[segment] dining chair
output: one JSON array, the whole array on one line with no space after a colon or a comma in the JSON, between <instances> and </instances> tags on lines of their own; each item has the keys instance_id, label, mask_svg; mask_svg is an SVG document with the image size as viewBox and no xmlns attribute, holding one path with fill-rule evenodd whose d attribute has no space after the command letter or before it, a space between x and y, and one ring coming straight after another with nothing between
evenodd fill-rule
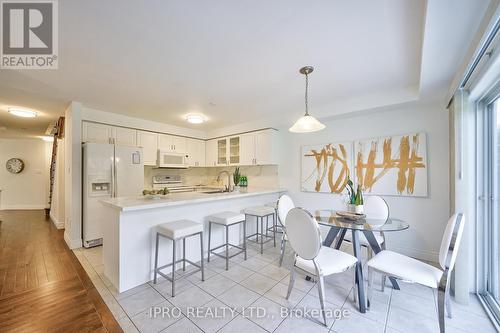
<instances>
[{"instance_id":1,"label":"dining chair","mask_svg":"<svg viewBox=\"0 0 500 333\"><path fill-rule=\"evenodd\" d=\"M282 266L285 251L286 243L288 239L286 233L286 227L285 225L288 212L295 207L294 203L290 196L283 194L279 199L277 204L278 220L281 226L282 231L282 236L280 246L280 253L279 266Z\"/></svg>"},{"instance_id":2,"label":"dining chair","mask_svg":"<svg viewBox=\"0 0 500 333\"><path fill-rule=\"evenodd\" d=\"M324 277L330 275L346 271L356 265L357 261L356 257L344 252L328 247L322 245L321 235L318 223L308 211L300 208L293 208L288 213L286 219L286 233L291 246L294 252L294 263L290 269L290 279L286 299L289 299L291 293L294 285L296 269L308 275L317 277L318 282L318 290L323 320L326 327L325 298L325 294Z\"/></svg>"},{"instance_id":3,"label":"dining chair","mask_svg":"<svg viewBox=\"0 0 500 333\"><path fill-rule=\"evenodd\" d=\"M439 262L441 269L404 255L394 252L386 250L380 252L367 262L368 270L368 291L367 308L369 309L372 292L373 276L373 271L381 272L392 277L411 283L415 283L438 290L438 312L440 332L445 333L445 306L449 318L451 318L451 306L449 290L450 286L449 278L454 266L462 236L465 222L465 218L462 213L458 213L449 218L443 235L439 253Z\"/></svg>"}]
</instances>

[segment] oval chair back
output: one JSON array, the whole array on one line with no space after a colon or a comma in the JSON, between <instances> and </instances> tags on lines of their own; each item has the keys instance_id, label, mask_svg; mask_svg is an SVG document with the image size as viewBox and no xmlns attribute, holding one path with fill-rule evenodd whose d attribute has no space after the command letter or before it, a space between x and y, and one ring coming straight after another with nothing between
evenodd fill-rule
<instances>
[{"instance_id":1,"label":"oval chair back","mask_svg":"<svg viewBox=\"0 0 500 333\"><path fill-rule=\"evenodd\" d=\"M289 213L289 211L295 207L294 203L290 196L289 196L285 194L279 197L277 208L278 212L278 218L283 227L285 227L287 214Z\"/></svg>"},{"instance_id":2,"label":"oval chair back","mask_svg":"<svg viewBox=\"0 0 500 333\"><path fill-rule=\"evenodd\" d=\"M364 213L368 218L384 220L386 222L389 217L389 206L383 198L379 196L366 196L364 199Z\"/></svg>"},{"instance_id":3,"label":"oval chair back","mask_svg":"<svg viewBox=\"0 0 500 333\"><path fill-rule=\"evenodd\" d=\"M286 230L288 239L295 253L303 259L310 260L314 259L318 254L321 248L321 236L318 224L311 214L302 208L293 208L288 213L286 219Z\"/></svg>"},{"instance_id":4,"label":"oval chair back","mask_svg":"<svg viewBox=\"0 0 500 333\"><path fill-rule=\"evenodd\" d=\"M465 218L463 213L455 213L449 220L446 227L442 240L439 255L439 263L443 270L447 270L451 271L454 266L458 252L459 246L462 238L465 222Z\"/></svg>"}]
</instances>

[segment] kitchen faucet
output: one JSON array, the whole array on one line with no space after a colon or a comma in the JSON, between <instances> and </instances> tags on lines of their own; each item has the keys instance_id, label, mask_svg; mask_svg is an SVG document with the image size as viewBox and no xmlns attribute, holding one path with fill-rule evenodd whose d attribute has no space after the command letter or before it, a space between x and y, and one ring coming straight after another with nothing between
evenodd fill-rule
<instances>
[{"instance_id":1,"label":"kitchen faucet","mask_svg":"<svg viewBox=\"0 0 500 333\"><path fill-rule=\"evenodd\" d=\"M224 171L219 172L217 179L217 183L218 182L221 180L221 176L224 172L225 173L227 174L228 184L225 189L224 191L227 192L231 192L230 187L231 177L229 172L225 170L222 170Z\"/></svg>"}]
</instances>

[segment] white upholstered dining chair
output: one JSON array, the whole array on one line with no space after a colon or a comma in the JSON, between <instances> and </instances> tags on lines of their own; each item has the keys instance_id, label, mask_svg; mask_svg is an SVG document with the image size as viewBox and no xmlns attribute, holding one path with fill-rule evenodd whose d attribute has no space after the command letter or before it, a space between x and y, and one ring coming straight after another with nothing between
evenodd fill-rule
<instances>
[{"instance_id":1,"label":"white upholstered dining chair","mask_svg":"<svg viewBox=\"0 0 500 333\"><path fill-rule=\"evenodd\" d=\"M306 274L317 278L322 317L326 327L326 317L324 305L325 301L325 294L324 277L330 275L343 272L351 268L356 265L357 261L356 257L330 247L322 246L321 236L318 223L309 212L300 208L293 208L288 213L286 219L286 231L290 245L294 251L294 263L290 269L290 281L286 298L288 299L292 291L295 279L295 271L300 270Z\"/></svg>"},{"instance_id":2,"label":"white upholstered dining chair","mask_svg":"<svg viewBox=\"0 0 500 333\"><path fill-rule=\"evenodd\" d=\"M372 292L373 276L373 271L377 271L387 275L407 282L420 284L438 290L438 311L440 332L445 333L445 306L449 317L451 318L451 307L449 291L450 285L449 279L455 263L464 228L465 218L462 213L457 213L450 218L445 229L442 240L439 253L439 262L441 269L404 255L386 250L382 251L376 255L367 263L368 269L368 295L367 306L370 307L370 300Z\"/></svg>"},{"instance_id":3,"label":"white upholstered dining chair","mask_svg":"<svg viewBox=\"0 0 500 333\"><path fill-rule=\"evenodd\" d=\"M279 266L281 266L283 261L285 251L286 243L288 239L286 235L286 218L289 211L295 207L294 203L290 196L283 194L279 199L277 205L278 220L281 225L282 232L282 238L280 244L280 253Z\"/></svg>"}]
</instances>

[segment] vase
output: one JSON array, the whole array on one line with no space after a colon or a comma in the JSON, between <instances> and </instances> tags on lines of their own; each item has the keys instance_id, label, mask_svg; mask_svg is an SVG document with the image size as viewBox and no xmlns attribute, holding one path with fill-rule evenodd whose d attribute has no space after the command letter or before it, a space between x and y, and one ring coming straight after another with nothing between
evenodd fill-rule
<instances>
[{"instance_id":1,"label":"vase","mask_svg":"<svg viewBox=\"0 0 500 333\"><path fill-rule=\"evenodd\" d=\"M364 214L364 206L362 205L355 205L355 213L358 214Z\"/></svg>"}]
</instances>

